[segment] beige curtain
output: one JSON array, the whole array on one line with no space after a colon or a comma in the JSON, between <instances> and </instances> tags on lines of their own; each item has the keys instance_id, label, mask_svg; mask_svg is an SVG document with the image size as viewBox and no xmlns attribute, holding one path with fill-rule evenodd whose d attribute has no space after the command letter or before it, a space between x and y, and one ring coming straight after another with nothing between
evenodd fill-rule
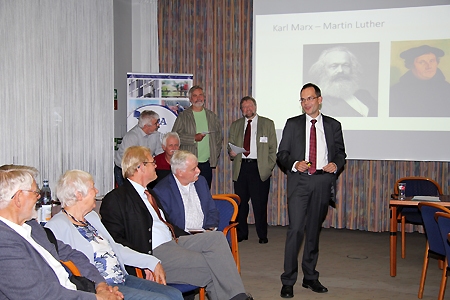
<instances>
[{"instance_id":1,"label":"beige curtain","mask_svg":"<svg viewBox=\"0 0 450 300\"><path fill-rule=\"evenodd\" d=\"M33 1L25 0L0 0L0 87L0 164L14 163L34 166L40 171L39 186L43 179L48 179L53 190L60 175L67 170L76 168L91 172L102 195L112 189L113 175L113 7L112 0L66 0L62 1L48 0Z\"/></svg>"}]
</instances>

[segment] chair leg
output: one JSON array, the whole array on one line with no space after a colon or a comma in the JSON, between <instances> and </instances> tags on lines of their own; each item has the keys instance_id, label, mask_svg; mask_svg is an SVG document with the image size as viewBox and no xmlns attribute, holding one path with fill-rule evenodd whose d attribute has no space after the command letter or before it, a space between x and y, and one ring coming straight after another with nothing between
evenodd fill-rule
<instances>
[{"instance_id":1,"label":"chair leg","mask_svg":"<svg viewBox=\"0 0 450 300\"><path fill-rule=\"evenodd\" d=\"M238 248L237 231L236 228L232 228L230 231L231 243L231 249L234 259L236 263L237 269L240 275L241 272L240 263L239 251Z\"/></svg>"},{"instance_id":2,"label":"chair leg","mask_svg":"<svg viewBox=\"0 0 450 300\"><path fill-rule=\"evenodd\" d=\"M406 255L405 244L405 227L406 221L404 216L402 216L401 219L401 255L402 259L404 259Z\"/></svg>"},{"instance_id":3,"label":"chair leg","mask_svg":"<svg viewBox=\"0 0 450 300\"><path fill-rule=\"evenodd\" d=\"M447 272L448 262L446 258L445 260L445 268L443 269L441 281L440 288L438 296L438 300L443 300L444 298L446 286L447 280Z\"/></svg>"},{"instance_id":4,"label":"chair leg","mask_svg":"<svg viewBox=\"0 0 450 300\"><path fill-rule=\"evenodd\" d=\"M425 279L426 281L426 276L429 260L428 254L429 250L429 245L427 241L426 246L426 248L422 270L421 278L419 287L418 298L421 299L423 298L424 289Z\"/></svg>"},{"instance_id":5,"label":"chair leg","mask_svg":"<svg viewBox=\"0 0 450 300\"><path fill-rule=\"evenodd\" d=\"M205 300L206 298L206 296L205 287L201 287L199 290L199 300Z\"/></svg>"},{"instance_id":6,"label":"chair leg","mask_svg":"<svg viewBox=\"0 0 450 300\"><path fill-rule=\"evenodd\" d=\"M444 268L444 264L446 263L442 260L438 260L438 266L440 270L443 270Z\"/></svg>"}]
</instances>

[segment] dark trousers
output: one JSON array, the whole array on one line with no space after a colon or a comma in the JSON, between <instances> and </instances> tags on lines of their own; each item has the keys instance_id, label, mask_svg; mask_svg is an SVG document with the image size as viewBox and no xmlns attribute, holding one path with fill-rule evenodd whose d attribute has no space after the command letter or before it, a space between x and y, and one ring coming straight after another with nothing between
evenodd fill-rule
<instances>
[{"instance_id":1,"label":"dark trousers","mask_svg":"<svg viewBox=\"0 0 450 300\"><path fill-rule=\"evenodd\" d=\"M240 240L248 238L248 226L247 221L249 210L249 200L251 199L255 220L255 225L257 234L260 239L264 239L267 238L267 212L268 196L270 188L270 178L264 181L261 181L256 160L248 161L242 160L240 171L237 181L234 181L234 189L236 194L240 196L241 200L238 213L238 221L239 223L237 227L238 235L238 239Z\"/></svg>"},{"instance_id":2,"label":"dark trousers","mask_svg":"<svg viewBox=\"0 0 450 300\"><path fill-rule=\"evenodd\" d=\"M124 179L122 173L122 168L121 168L116 165L114 167L114 171L115 183L119 186L123 185L124 181Z\"/></svg>"},{"instance_id":3,"label":"dark trousers","mask_svg":"<svg viewBox=\"0 0 450 300\"><path fill-rule=\"evenodd\" d=\"M207 162L200 163L199 161L198 166L200 173L206 180L210 189L211 189L212 177L212 169L210 165L209 161L205 161Z\"/></svg>"},{"instance_id":4,"label":"dark trousers","mask_svg":"<svg viewBox=\"0 0 450 300\"><path fill-rule=\"evenodd\" d=\"M286 239L284 265L284 272L281 276L282 285L294 285L297 279L298 273L298 257L304 234L306 234L302 262L302 269L305 280L314 280L318 279L319 275L315 268L318 260L319 250L319 237L323 222L326 217L331 194L331 186L335 179L335 174L310 175L302 173L297 174L290 174L290 176L298 176L298 178L292 178L289 180L296 180L297 184L294 191L288 191L288 205L289 225Z\"/></svg>"}]
</instances>

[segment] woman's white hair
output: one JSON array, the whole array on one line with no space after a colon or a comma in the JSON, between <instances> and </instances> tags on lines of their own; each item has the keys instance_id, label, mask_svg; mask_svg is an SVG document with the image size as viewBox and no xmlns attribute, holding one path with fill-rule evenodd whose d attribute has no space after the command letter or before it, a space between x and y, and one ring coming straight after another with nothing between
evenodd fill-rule
<instances>
[{"instance_id":1,"label":"woman's white hair","mask_svg":"<svg viewBox=\"0 0 450 300\"><path fill-rule=\"evenodd\" d=\"M80 193L82 197L86 196L90 187L89 188L89 183L94 181L92 175L84 171L80 170L70 170L65 172L58 181L56 188L56 194L58 199L61 203L61 207L69 207L75 205L77 201L77 194Z\"/></svg>"}]
</instances>

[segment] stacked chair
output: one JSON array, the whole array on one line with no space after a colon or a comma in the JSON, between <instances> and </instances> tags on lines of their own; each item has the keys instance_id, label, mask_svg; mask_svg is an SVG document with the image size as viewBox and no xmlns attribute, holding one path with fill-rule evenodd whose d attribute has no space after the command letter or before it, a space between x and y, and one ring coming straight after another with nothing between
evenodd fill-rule
<instances>
[{"instance_id":1,"label":"stacked chair","mask_svg":"<svg viewBox=\"0 0 450 300\"><path fill-rule=\"evenodd\" d=\"M394 194L398 195L398 183L406 183L406 197L421 196L437 196L442 195L442 190L439 184L435 181L429 178L423 177L417 177L403 177L396 181L394 188ZM401 222L401 257L405 258L406 254L405 243L405 227L406 223L417 225L423 225L422 217L417 207L405 207L403 208L399 208L397 212L397 220Z\"/></svg>"}]
</instances>

